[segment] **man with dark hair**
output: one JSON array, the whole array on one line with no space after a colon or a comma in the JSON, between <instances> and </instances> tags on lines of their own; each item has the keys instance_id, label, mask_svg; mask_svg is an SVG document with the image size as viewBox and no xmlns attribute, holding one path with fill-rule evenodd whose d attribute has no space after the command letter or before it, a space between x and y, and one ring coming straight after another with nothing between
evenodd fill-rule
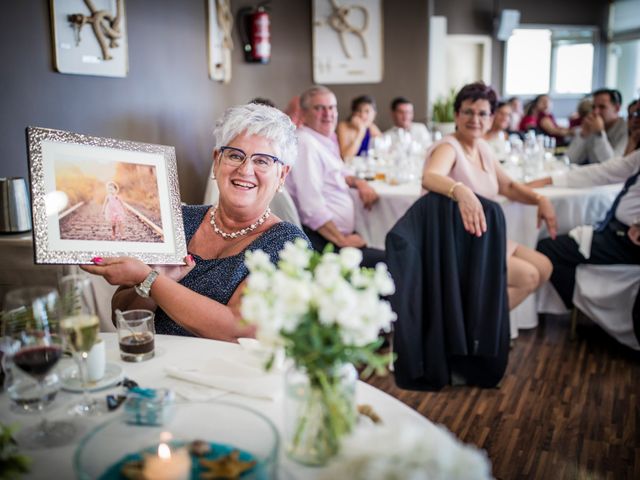
<instances>
[{"instance_id":1,"label":"man with dark hair","mask_svg":"<svg viewBox=\"0 0 640 480\"><path fill-rule=\"evenodd\" d=\"M627 122L628 140L624 155L626 155L640 148L640 99L636 99L629 104L627 108L628 116Z\"/></svg>"},{"instance_id":2,"label":"man with dark hair","mask_svg":"<svg viewBox=\"0 0 640 480\"><path fill-rule=\"evenodd\" d=\"M593 110L583 119L579 132L574 137L567 150L567 155L573 163L583 164L603 162L611 158L620 156L624 153L627 142L627 129L624 119L619 116L622 101L620 93L616 90L610 89L600 89L593 92Z\"/></svg>"},{"instance_id":3,"label":"man with dark hair","mask_svg":"<svg viewBox=\"0 0 640 480\"><path fill-rule=\"evenodd\" d=\"M418 143L425 152L432 142L431 136L426 126L422 123L413 122L414 114L413 104L406 97L396 97L391 104L392 116L394 127L384 132L384 136L391 139L392 144L400 143L405 139L409 139Z\"/></svg>"}]
</instances>

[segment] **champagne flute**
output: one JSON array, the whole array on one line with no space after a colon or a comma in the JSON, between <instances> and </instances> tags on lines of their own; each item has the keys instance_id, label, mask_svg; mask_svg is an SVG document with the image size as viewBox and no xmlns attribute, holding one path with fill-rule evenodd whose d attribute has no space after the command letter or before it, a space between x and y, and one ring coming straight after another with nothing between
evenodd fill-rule
<instances>
[{"instance_id":1,"label":"champagne flute","mask_svg":"<svg viewBox=\"0 0 640 480\"><path fill-rule=\"evenodd\" d=\"M99 325L95 296L89 276L84 274L71 274L61 278L59 285L61 297L62 314L60 323L61 331L67 345L73 352L77 360L83 394L82 399L71 407L70 412L75 415L88 416L100 415L104 410L96 400L89 395L87 386L88 382L87 360L89 352L98 339Z\"/></svg>"},{"instance_id":2,"label":"champagne flute","mask_svg":"<svg viewBox=\"0 0 640 480\"><path fill-rule=\"evenodd\" d=\"M9 291L4 298L3 333L7 345L11 345L9 352L14 365L37 381L41 400L37 406L41 419L38 425L22 430L17 437L20 445L29 448L47 447L64 445L74 438L77 429L70 423L63 421L48 422L43 412L44 398L46 394L46 378L63 355L62 340L59 335L60 317L60 299L56 289L45 287L27 287Z\"/></svg>"}]
</instances>

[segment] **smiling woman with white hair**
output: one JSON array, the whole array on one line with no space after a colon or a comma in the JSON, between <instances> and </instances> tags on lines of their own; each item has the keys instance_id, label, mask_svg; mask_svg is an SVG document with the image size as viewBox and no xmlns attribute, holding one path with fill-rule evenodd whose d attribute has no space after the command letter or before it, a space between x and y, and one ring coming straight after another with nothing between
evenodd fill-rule
<instances>
[{"instance_id":1,"label":"smiling woman with white hair","mask_svg":"<svg viewBox=\"0 0 640 480\"><path fill-rule=\"evenodd\" d=\"M212 176L216 179L220 195L216 206L183 206L183 220L189 255L185 258L186 266L174 267L149 266L138 260L128 257L94 259L94 265L82 267L89 272L103 276L109 283L120 286L112 301L112 308L126 309L141 308L156 311L155 326L157 334L193 335L235 342L239 337L254 336L255 328L240 323L239 304L248 271L244 264L245 251L260 250L266 251L274 264L285 242L307 237L298 227L282 221L270 212L269 203L281 188L297 155L295 128L288 116L274 108L262 105L249 104L228 108L215 126Z\"/></svg>"}]
</instances>

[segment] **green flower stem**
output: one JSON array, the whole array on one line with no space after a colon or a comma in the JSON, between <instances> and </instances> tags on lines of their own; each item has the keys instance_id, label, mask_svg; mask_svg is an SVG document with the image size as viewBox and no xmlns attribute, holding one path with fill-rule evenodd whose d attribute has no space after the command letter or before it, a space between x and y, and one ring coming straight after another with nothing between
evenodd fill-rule
<instances>
[{"instance_id":1,"label":"green flower stem","mask_svg":"<svg viewBox=\"0 0 640 480\"><path fill-rule=\"evenodd\" d=\"M344 378L334 371L317 370L307 371L308 382L305 394L300 400L302 403L296 413L295 427L291 444L291 452L293 456L305 463L320 465L325 463L339 451L342 437L351 431L355 420L353 404L353 385L348 385L343 382Z\"/></svg>"}]
</instances>

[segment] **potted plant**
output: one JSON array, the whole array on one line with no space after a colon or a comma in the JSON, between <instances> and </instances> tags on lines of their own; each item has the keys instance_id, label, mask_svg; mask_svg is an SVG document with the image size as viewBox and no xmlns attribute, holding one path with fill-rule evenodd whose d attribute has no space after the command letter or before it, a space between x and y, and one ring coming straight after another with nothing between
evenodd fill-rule
<instances>
[{"instance_id":1,"label":"potted plant","mask_svg":"<svg viewBox=\"0 0 640 480\"><path fill-rule=\"evenodd\" d=\"M440 132L443 136L455 132L454 113L454 103L456 95L456 91L453 87L446 97L441 97L433 104L433 114L432 116L434 129Z\"/></svg>"}]
</instances>

